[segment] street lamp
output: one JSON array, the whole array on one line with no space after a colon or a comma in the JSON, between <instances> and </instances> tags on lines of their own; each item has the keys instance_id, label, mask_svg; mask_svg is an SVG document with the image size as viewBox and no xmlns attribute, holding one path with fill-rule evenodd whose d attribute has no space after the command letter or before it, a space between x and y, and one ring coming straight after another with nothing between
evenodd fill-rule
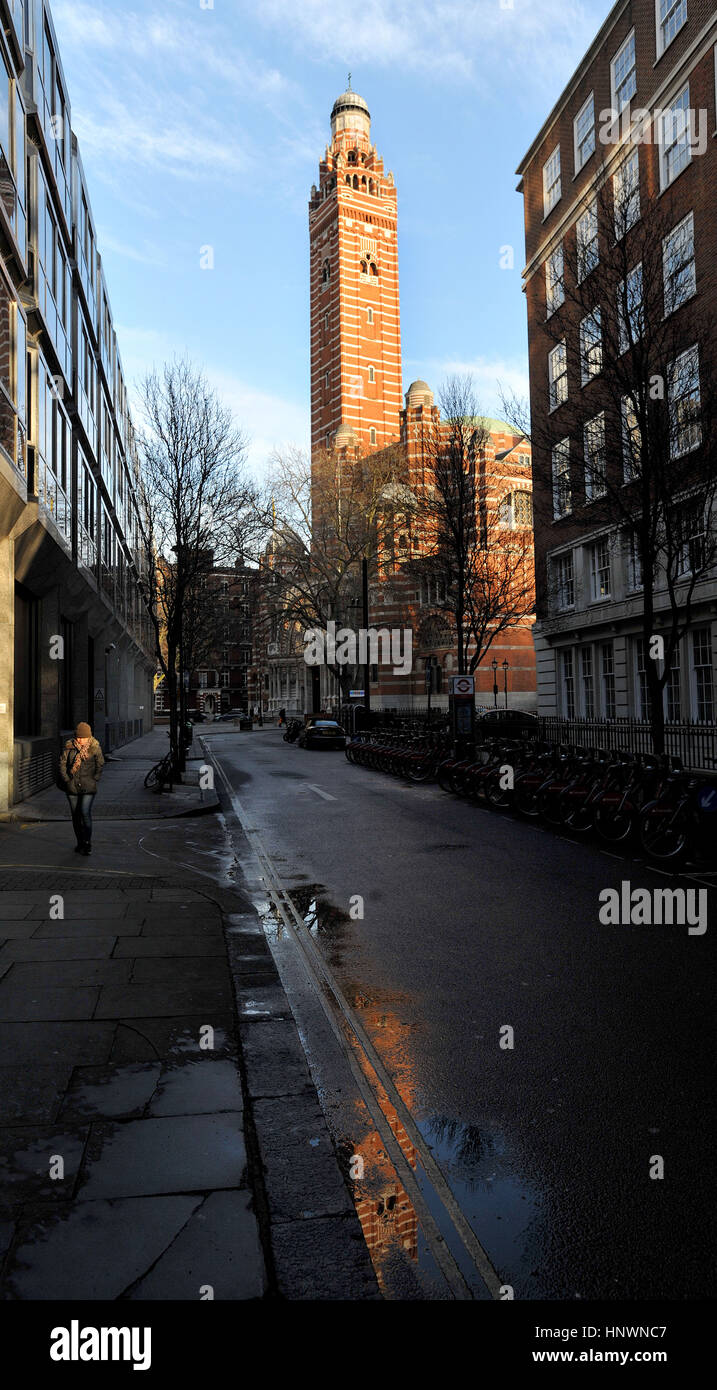
<instances>
[{"instance_id":1,"label":"street lamp","mask_svg":"<svg viewBox=\"0 0 717 1390\"><path fill-rule=\"evenodd\" d=\"M506 711L508 707L507 688L507 675L509 667L509 663L507 659L502 662L504 677L504 683L505 705Z\"/></svg>"},{"instance_id":2,"label":"street lamp","mask_svg":"<svg viewBox=\"0 0 717 1390\"><path fill-rule=\"evenodd\" d=\"M494 706L497 710L498 700L498 692L497 675L498 663L496 658L494 657L491 664L492 666L494 678L493 684Z\"/></svg>"}]
</instances>

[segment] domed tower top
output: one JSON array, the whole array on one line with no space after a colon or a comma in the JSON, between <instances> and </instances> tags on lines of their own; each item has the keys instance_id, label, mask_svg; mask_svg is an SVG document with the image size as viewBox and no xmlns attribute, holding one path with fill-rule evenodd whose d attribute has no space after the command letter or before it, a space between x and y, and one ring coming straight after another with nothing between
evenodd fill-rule
<instances>
[{"instance_id":1,"label":"domed tower top","mask_svg":"<svg viewBox=\"0 0 717 1390\"><path fill-rule=\"evenodd\" d=\"M370 139L370 114L367 104L363 98L351 88L351 74L349 74L348 87L335 101L331 113L331 122L332 140L338 132L349 130L354 131Z\"/></svg>"}]
</instances>

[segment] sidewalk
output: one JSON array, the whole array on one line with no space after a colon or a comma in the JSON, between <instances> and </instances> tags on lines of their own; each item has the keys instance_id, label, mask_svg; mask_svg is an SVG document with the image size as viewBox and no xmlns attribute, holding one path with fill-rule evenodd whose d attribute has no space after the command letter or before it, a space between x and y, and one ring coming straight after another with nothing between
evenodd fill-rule
<instances>
[{"instance_id":1,"label":"sidewalk","mask_svg":"<svg viewBox=\"0 0 717 1390\"><path fill-rule=\"evenodd\" d=\"M0 1252L3 1299L260 1299L376 1299L379 1295L361 1229L328 1132L284 991L254 908L226 875L232 863L217 816L170 821L152 819L98 823L90 860L76 857L69 824L16 821L0 825ZM132 775L132 745L107 776Z\"/></svg>"},{"instance_id":2,"label":"sidewalk","mask_svg":"<svg viewBox=\"0 0 717 1390\"><path fill-rule=\"evenodd\" d=\"M146 789L143 783L147 773L167 752L169 745L165 729L158 729L114 751L106 761L93 809L93 820L171 819L182 816L193 816L217 810L219 802L215 790L199 787L200 770L205 761L196 736L187 756L187 781L170 792L159 792ZM65 794L54 785L15 805L7 812L0 815L0 821L67 821L69 813Z\"/></svg>"}]
</instances>

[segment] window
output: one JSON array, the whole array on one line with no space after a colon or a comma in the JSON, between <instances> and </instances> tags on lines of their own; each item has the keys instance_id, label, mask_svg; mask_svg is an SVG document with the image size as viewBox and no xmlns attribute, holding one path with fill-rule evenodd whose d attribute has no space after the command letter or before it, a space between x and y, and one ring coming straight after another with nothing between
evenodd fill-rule
<instances>
[{"instance_id":1,"label":"window","mask_svg":"<svg viewBox=\"0 0 717 1390\"><path fill-rule=\"evenodd\" d=\"M629 531L627 541L627 587L629 592L635 592L643 588L642 566L639 541L636 531Z\"/></svg>"},{"instance_id":2,"label":"window","mask_svg":"<svg viewBox=\"0 0 717 1390\"><path fill-rule=\"evenodd\" d=\"M674 651L665 686L665 711L667 722L678 722L682 719L681 711L680 668L680 652L678 644Z\"/></svg>"},{"instance_id":3,"label":"window","mask_svg":"<svg viewBox=\"0 0 717 1390\"><path fill-rule=\"evenodd\" d=\"M591 646L581 647L580 653L581 663L581 674L583 713L585 718L594 718L595 712L593 668L593 654Z\"/></svg>"},{"instance_id":4,"label":"window","mask_svg":"<svg viewBox=\"0 0 717 1390\"><path fill-rule=\"evenodd\" d=\"M548 215L561 197L561 177L560 146L558 145L543 167L544 218Z\"/></svg>"},{"instance_id":5,"label":"window","mask_svg":"<svg viewBox=\"0 0 717 1390\"><path fill-rule=\"evenodd\" d=\"M696 293L695 245L694 240L694 217L691 211L663 241L664 312L666 317Z\"/></svg>"},{"instance_id":6,"label":"window","mask_svg":"<svg viewBox=\"0 0 717 1390\"><path fill-rule=\"evenodd\" d=\"M597 200L594 200L578 220L576 226L577 260L577 271L578 283L582 282L599 263Z\"/></svg>"},{"instance_id":7,"label":"window","mask_svg":"<svg viewBox=\"0 0 717 1390\"><path fill-rule=\"evenodd\" d=\"M545 265L546 289L546 312L547 318L564 303L565 296L564 287L564 258L562 242L547 259Z\"/></svg>"},{"instance_id":8,"label":"window","mask_svg":"<svg viewBox=\"0 0 717 1390\"><path fill-rule=\"evenodd\" d=\"M324 381L325 388L328 389L330 384L330 373L327 369L325 372Z\"/></svg>"},{"instance_id":9,"label":"window","mask_svg":"<svg viewBox=\"0 0 717 1390\"><path fill-rule=\"evenodd\" d=\"M659 58L683 26L687 21L687 0L656 0L657 20L657 57Z\"/></svg>"},{"instance_id":10,"label":"window","mask_svg":"<svg viewBox=\"0 0 717 1390\"><path fill-rule=\"evenodd\" d=\"M503 498L498 507L498 517L500 524L513 529L532 526L532 497L530 492L524 491L518 491L508 494Z\"/></svg>"},{"instance_id":11,"label":"window","mask_svg":"<svg viewBox=\"0 0 717 1390\"><path fill-rule=\"evenodd\" d=\"M200 689L206 689L208 685L208 672L205 670L198 672L198 684Z\"/></svg>"},{"instance_id":12,"label":"window","mask_svg":"<svg viewBox=\"0 0 717 1390\"><path fill-rule=\"evenodd\" d=\"M575 600L574 569L574 561L573 552L571 551L556 558L555 563L556 600L558 610L563 611L573 607Z\"/></svg>"},{"instance_id":13,"label":"window","mask_svg":"<svg viewBox=\"0 0 717 1390\"><path fill-rule=\"evenodd\" d=\"M549 400L550 410L554 410L568 398L567 356L565 339L548 354Z\"/></svg>"},{"instance_id":14,"label":"window","mask_svg":"<svg viewBox=\"0 0 717 1390\"><path fill-rule=\"evenodd\" d=\"M575 719L575 693L573 651L568 648L560 652L562 683L562 695L563 713L566 718Z\"/></svg>"},{"instance_id":15,"label":"window","mask_svg":"<svg viewBox=\"0 0 717 1390\"><path fill-rule=\"evenodd\" d=\"M601 371L602 363L601 310L597 308L580 322L580 352L581 380L583 386Z\"/></svg>"},{"instance_id":16,"label":"window","mask_svg":"<svg viewBox=\"0 0 717 1390\"><path fill-rule=\"evenodd\" d=\"M552 448L553 504L554 519L560 519L571 512L570 452L569 439L564 439Z\"/></svg>"},{"instance_id":17,"label":"window","mask_svg":"<svg viewBox=\"0 0 717 1390\"><path fill-rule=\"evenodd\" d=\"M590 573L591 601L599 601L610 597L611 589L610 554L610 546L607 538L602 538L590 547Z\"/></svg>"},{"instance_id":18,"label":"window","mask_svg":"<svg viewBox=\"0 0 717 1390\"><path fill-rule=\"evenodd\" d=\"M692 499L680 506L676 519L677 562L676 567L677 576L698 575L704 567L705 557L706 524L704 506L701 500Z\"/></svg>"},{"instance_id":19,"label":"window","mask_svg":"<svg viewBox=\"0 0 717 1390\"><path fill-rule=\"evenodd\" d=\"M220 685L223 687L230 687L230 670L222 670L220 674Z\"/></svg>"},{"instance_id":20,"label":"window","mask_svg":"<svg viewBox=\"0 0 717 1390\"><path fill-rule=\"evenodd\" d=\"M369 383L375 383L375 368L371 365L368 369L368 379Z\"/></svg>"},{"instance_id":21,"label":"window","mask_svg":"<svg viewBox=\"0 0 717 1390\"><path fill-rule=\"evenodd\" d=\"M635 31L633 30L624 42L611 62L611 74L612 104L619 115L630 100L635 94L637 89L636 76Z\"/></svg>"},{"instance_id":22,"label":"window","mask_svg":"<svg viewBox=\"0 0 717 1390\"><path fill-rule=\"evenodd\" d=\"M625 482L633 481L639 474L641 461L642 438L634 401L630 396L624 396L621 403L622 413L623 476Z\"/></svg>"},{"instance_id":23,"label":"window","mask_svg":"<svg viewBox=\"0 0 717 1390\"><path fill-rule=\"evenodd\" d=\"M677 458L699 447L702 436L700 420L700 389L698 348L695 346L680 355L671 366L668 377L668 391L671 443L671 458Z\"/></svg>"},{"instance_id":24,"label":"window","mask_svg":"<svg viewBox=\"0 0 717 1390\"><path fill-rule=\"evenodd\" d=\"M602 412L597 416L585 423L584 430L585 489L586 502L604 496L606 489L605 414Z\"/></svg>"},{"instance_id":25,"label":"window","mask_svg":"<svg viewBox=\"0 0 717 1390\"><path fill-rule=\"evenodd\" d=\"M700 722L712 722L714 718L714 701L711 633L708 628L692 631L691 638L693 717Z\"/></svg>"},{"instance_id":26,"label":"window","mask_svg":"<svg viewBox=\"0 0 717 1390\"><path fill-rule=\"evenodd\" d=\"M660 174L661 188L666 188L691 161L691 143L689 99L689 83L687 83L668 109L661 115L659 136L660 152Z\"/></svg>"},{"instance_id":27,"label":"window","mask_svg":"<svg viewBox=\"0 0 717 1390\"><path fill-rule=\"evenodd\" d=\"M375 427L371 427L369 431L369 438L371 444L376 444L377 440L377 433Z\"/></svg>"},{"instance_id":28,"label":"window","mask_svg":"<svg viewBox=\"0 0 717 1390\"><path fill-rule=\"evenodd\" d=\"M613 177L613 198L615 233L616 239L620 240L639 219L640 215L639 156L638 148L634 148L625 158Z\"/></svg>"},{"instance_id":29,"label":"window","mask_svg":"<svg viewBox=\"0 0 717 1390\"><path fill-rule=\"evenodd\" d=\"M324 315L324 328L325 332L328 332L330 319L329 311L326 311Z\"/></svg>"},{"instance_id":30,"label":"window","mask_svg":"<svg viewBox=\"0 0 717 1390\"><path fill-rule=\"evenodd\" d=\"M369 306L367 310L367 320L368 324L373 324L374 320L374 313L373 308Z\"/></svg>"},{"instance_id":31,"label":"window","mask_svg":"<svg viewBox=\"0 0 717 1390\"><path fill-rule=\"evenodd\" d=\"M624 353L641 339L644 329L643 279L642 262L629 272L625 280L619 283L617 294L617 316L620 354Z\"/></svg>"},{"instance_id":32,"label":"window","mask_svg":"<svg viewBox=\"0 0 717 1390\"><path fill-rule=\"evenodd\" d=\"M227 580L221 580L221 595L224 597L228 596L229 590L229 584Z\"/></svg>"},{"instance_id":33,"label":"window","mask_svg":"<svg viewBox=\"0 0 717 1390\"><path fill-rule=\"evenodd\" d=\"M602 711L604 718L612 720L616 718L614 656L612 643L608 642L601 645L601 678L602 700Z\"/></svg>"},{"instance_id":34,"label":"window","mask_svg":"<svg viewBox=\"0 0 717 1390\"><path fill-rule=\"evenodd\" d=\"M595 149L596 145L595 127L594 95L592 92L579 112L574 121L575 174L579 172Z\"/></svg>"},{"instance_id":35,"label":"window","mask_svg":"<svg viewBox=\"0 0 717 1390\"><path fill-rule=\"evenodd\" d=\"M331 273L330 259L326 258L323 263L322 268L322 283L326 284L330 281Z\"/></svg>"}]
</instances>

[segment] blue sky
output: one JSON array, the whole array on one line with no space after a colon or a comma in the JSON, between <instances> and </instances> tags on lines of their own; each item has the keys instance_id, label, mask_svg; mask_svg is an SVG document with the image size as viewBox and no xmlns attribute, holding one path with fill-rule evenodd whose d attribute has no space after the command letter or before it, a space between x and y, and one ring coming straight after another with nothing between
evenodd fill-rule
<instances>
[{"instance_id":1,"label":"blue sky","mask_svg":"<svg viewBox=\"0 0 717 1390\"><path fill-rule=\"evenodd\" d=\"M54 0L53 11L125 368L130 383L177 352L202 365L251 438L251 466L260 474L272 448L294 443L306 448L309 436L308 198L329 133L330 109L352 71L352 84L370 105L373 139L397 182L404 389L418 376L436 388L451 371L472 371L484 413L498 413L497 381L525 390L527 372L525 309L520 277L523 261L522 203L514 170L609 10L606 0L411 0L201 0ZM515 269L499 269L500 247L515 247ZM213 247L214 269L200 269L201 250Z\"/></svg>"}]
</instances>

